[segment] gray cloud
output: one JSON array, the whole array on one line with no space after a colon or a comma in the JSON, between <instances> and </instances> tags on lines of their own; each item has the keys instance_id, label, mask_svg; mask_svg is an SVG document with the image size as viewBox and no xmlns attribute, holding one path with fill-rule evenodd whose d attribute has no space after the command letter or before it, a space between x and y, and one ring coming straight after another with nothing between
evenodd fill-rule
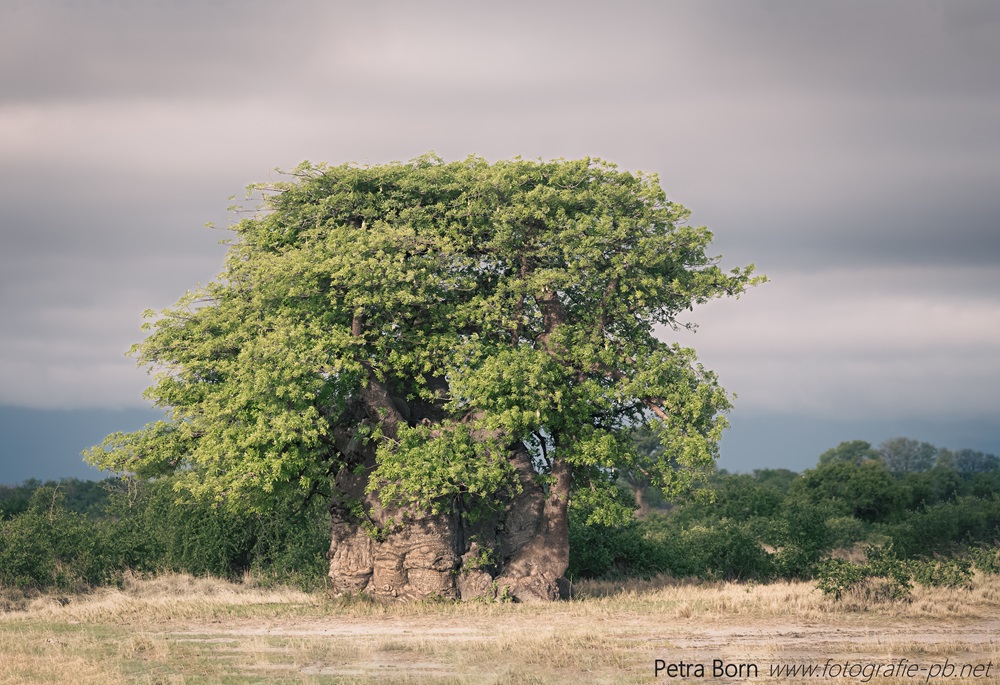
<instances>
[{"instance_id":1,"label":"gray cloud","mask_svg":"<svg viewBox=\"0 0 1000 685\"><path fill-rule=\"evenodd\" d=\"M939 419L988 418L1000 407L1000 329L999 272L992 268L882 266L862 268L837 267L815 272L779 271L771 274L773 280L739 301L714 301L692 316L700 324L697 333L663 331L663 337L694 347L707 367L717 370L726 388L738 394L740 411L758 415L775 413L846 420L924 416Z\"/></svg>"},{"instance_id":2,"label":"gray cloud","mask_svg":"<svg viewBox=\"0 0 1000 685\"><path fill-rule=\"evenodd\" d=\"M0 14L0 79L5 85L0 101L11 103L85 101L125 98L215 97L238 94L252 88L264 91L271 77L285 71L308 42L298 44L295 38L310 34L309 15L323 14L323 4L248 2L193 2L134 3L109 1L79 2L45 1L5 5Z\"/></svg>"}]
</instances>

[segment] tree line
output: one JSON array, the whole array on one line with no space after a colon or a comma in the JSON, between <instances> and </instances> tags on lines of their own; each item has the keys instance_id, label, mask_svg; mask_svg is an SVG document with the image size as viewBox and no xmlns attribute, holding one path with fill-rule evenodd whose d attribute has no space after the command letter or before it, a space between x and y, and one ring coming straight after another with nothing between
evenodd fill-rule
<instances>
[{"instance_id":1,"label":"tree line","mask_svg":"<svg viewBox=\"0 0 1000 685\"><path fill-rule=\"evenodd\" d=\"M304 588L322 587L328 563L324 555L329 545L329 523L325 505L317 498L279 501L268 513L238 513L198 500L179 497L170 479L146 480L111 478L98 482L70 480L44 482L29 481L21 485L0 487L0 589L32 593L39 590L84 591L95 586L120 584L126 573L183 572L239 580L251 572L257 582L294 584Z\"/></svg>"},{"instance_id":2,"label":"tree line","mask_svg":"<svg viewBox=\"0 0 1000 685\"><path fill-rule=\"evenodd\" d=\"M835 550L890 549L894 558L909 560L962 554L975 547L995 548L1000 536L1000 460L994 455L967 449L952 451L908 438L893 438L876 447L859 440L844 442L820 455L816 466L799 474L786 469L759 469L750 474L714 473L687 497L665 502L646 485L641 500L654 503L649 514L619 527L601 526L584 506L574 508L572 577L651 576L659 573L715 579L756 580L815 577ZM620 479L622 501L636 501L634 480Z\"/></svg>"},{"instance_id":3,"label":"tree line","mask_svg":"<svg viewBox=\"0 0 1000 685\"><path fill-rule=\"evenodd\" d=\"M570 508L570 579L669 576L732 580L819 579L821 583L862 573L865 566L844 567L836 553L864 548L902 562L924 562L924 576L931 577L946 559L978 558L981 569L995 568L1000 534L1000 464L995 456L970 450L949 451L901 437L874 448L865 441L844 442L820 455L816 466L799 474L786 469L759 469L748 475L717 470L684 496L667 499L652 486L645 486L650 511L642 517L608 521L585 496L577 496ZM113 478L98 482L71 479L0 487L0 587L6 589L71 591L120 582L124 573L176 571L238 580L251 573L258 582L284 582L315 589L326 587L330 541L328 505L320 498L289 497L267 512L237 512L179 494L170 479L145 480ZM637 509L633 484L621 473L614 495L623 509Z\"/></svg>"}]
</instances>

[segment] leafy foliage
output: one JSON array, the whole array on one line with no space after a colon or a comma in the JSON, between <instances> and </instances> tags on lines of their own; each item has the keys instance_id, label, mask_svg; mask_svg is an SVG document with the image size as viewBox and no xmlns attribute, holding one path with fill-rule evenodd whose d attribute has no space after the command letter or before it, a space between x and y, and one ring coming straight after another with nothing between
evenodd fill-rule
<instances>
[{"instance_id":1,"label":"leafy foliage","mask_svg":"<svg viewBox=\"0 0 1000 685\"><path fill-rule=\"evenodd\" d=\"M857 464L847 461L829 463L807 471L791 487L788 497L791 502L816 505L821 502L829 502L843 513L868 522L885 521L895 512L901 509L902 497L898 484L884 465L876 461L867 461Z\"/></svg>"},{"instance_id":2,"label":"leafy foliage","mask_svg":"<svg viewBox=\"0 0 1000 685\"><path fill-rule=\"evenodd\" d=\"M903 437L896 437L881 443L877 451L886 467L893 473L908 473L926 471L933 467L939 451L935 446L929 443Z\"/></svg>"},{"instance_id":3,"label":"leafy foliage","mask_svg":"<svg viewBox=\"0 0 1000 685\"><path fill-rule=\"evenodd\" d=\"M574 519L576 539L580 539L584 552L574 551L574 571L583 575L616 576L641 568L636 574L665 573L681 576L748 578L815 578L832 597L852 588L851 597L861 604L904 596L908 582L961 586L967 582L969 566L966 555L982 573L996 573L1000 565L996 542L1000 537L1000 488L991 485L1000 471L959 471L940 462L930 470L891 474L864 441L850 441L822 454L819 466L800 475L788 471L761 469L751 475L720 472L704 481L695 496L677 499L672 506L626 526L593 530L586 520ZM861 566L829 557L836 548L851 550L864 542L871 549L869 561Z\"/></svg>"},{"instance_id":4,"label":"leafy foliage","mask_svg":"<svg viewBox=\"0 0 1000 685\"><path fill-rule=\"evenodd\" d=\"M970 588L973 575L973 560L959 557L939 559L919 560L911 562L909 566L915 581L923 586L956 588L963 587Z\"/></svg>"},{"instance_id":5,"label":"leafy foliage","mask_svg":"<svg viewBox=\"0 0 1000 685\"><path fill-rule=\"evenodd\" d=\"M107 582L114 571L120 568L120 561L116 545L117 541L111 526L98 524L77 513L67 511L63 505L63 495L57 488L41 487L33 492L27 509L19 515L0 523L0 585L25 589L54 587L66 590Z\"/></svg>"},{"instance_id":6,"label":"leafy foliage","mask_svg":"<svg viewBox=\"0 0 1000 685\"><path fill-rule=\"evenodd\" d=\"M487 505L497 492L515 492L517 484L503 451L517 442L532 448L543 476L557 463L569 465L577 482L602 483L609 468L640 471L665 492L680 492L713 466L729 400L714 375L697 364L694 351L657 340L654 326L684 326L683 314L694 305L721 296L736 295L764 279L752 277L752 266L724 272L706 252L712 233L686 224L688 210L667 200L655 176L624 172L601 160L535 162L518 159L491 164L476 156L451 164L429 154L409 162L368 167L301 164L286 182L253 186L264 198L260 213L236 223L225 271L218 280L183 297L175 307L148 317L149 338L133 347L132 356L155 372L155 383L146 394L169 414L138 433L113 435L86 456L92 464L142 478L172 477L177 488L236 511L267 512L274 497L328 489L334 473L353 466L337 444L344 435L378 444L378 466L367 483L383 500L434 511L455 495ZM392 436L349 410L369 383L382 383L402 404L423 408ZM666 449L654 455L637 451L630 434L637 425L648 426Z\"/></svg>"},{"instance_id":7,"label":"leafy foliage","mask_svg":"<svg viewBox=\"0 0 1000 685\"><path fill-rule=\"evenodd\" d=\"M832 558L823 563L818 570L817 577L817 586L825 595L830 596L834 599L840 600L845 592L861 583L865 577L865 568L861 565L852 563L842 559Z\"/></svg>"},{"instance_id":8,"label":"leafy foliage","mask_svg":"<svg viewBox=\"0 0 1000 685\"><path fill-rule=\"evenodd\" d=\"M10 518L28 510L34 493L40 488L44 487L59 491L59 500L68 511L93 517L101 514L107 502L108 494L106 483L68 478L57 481L50 480L45 482L35 479L30 479L19 485L0 485L0 518Z\"/></svg>"},{"instance_id":9,"label":"leafy foliage","mask_svg":"<svg viewBox=\"0 0 1000 685\"><path fill-rule=\"evenodd\" d=\"M973 547L969 550L969 554L973 562L975 569L985 574L996 575L1000 574L1000 547Z\"/></svg>"},{"instance_id":10,"label":"leafy foliage","mask_svg":"<svg viewBox=\"0 0 1000 685\"><path fill-rule=\"evenodd\" d=\"M849 593L866 602L907 599L912 591L911 573L907 564L896 557L891 544L881 547L870 547L867 551L867 561L862 564L855 564L839 559L831 559L821 563L817 573L817 587L826 595L839 600Z\"/></svg>"},{"instance_id":11,"label":"leafy foliage","mask_svg":"<svg viewBox=\"0 0 1000 685\"><path fill-rule=\"evenodd\" d=\"M321 586L325 572L324 554L330 542L325 507L316 500L304 509L299 502L285 502L267 515L238 514L193 501L179 503L169 481L146 483L114 481L103 484L112 489L104 511L91 518L66 509L62 491L48 486L36 488L26 511L0 523L0 586L30 590L48 588L72 590L119 581L124 571L153 572L169 570L237 578L250 571L260 581L282 581L309 587Z\"/></svg>"},{"instance_id":12,"label":"leafy foliage","mask_svg":"<svg viewBox=\"0 0 1000 685\"><path fill-rule=\"evenodd\" d=\"M1000 539L1000 498L995 495L988 498L978 498L964 495L953 502L946 502L912 513L904 520L882 528L881 532L894 540L899 554L907 558L934 553L951 553L968 544L991 543Z\"/></svg>"},{"instance_id":13,"label":"leafy foliage","mask_svg":"<svg viewBox=\"0 0 1000 685\"><path fill-rule=\"evenodd\" d=\"M879 452L872 449L871 444L866 441L854 440L843 442L821 454L818 461L819 467L837 463L849 463L856 466L868 460L876 460L881 458Z\"/></svg>"}]
</instances>

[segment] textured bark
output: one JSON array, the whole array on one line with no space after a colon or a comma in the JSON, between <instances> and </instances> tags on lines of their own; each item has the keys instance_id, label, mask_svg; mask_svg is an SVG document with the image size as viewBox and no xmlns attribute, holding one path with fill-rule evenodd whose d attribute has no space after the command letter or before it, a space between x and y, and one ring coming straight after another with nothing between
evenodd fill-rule
<instances>
[{"instance_id":1,"label":"textured bark","mask_svg":"<svg viewBox=\"0 0 1000 685\"><path fill-rule=\"evenodd\" d=\"M458 516L450 515L430 515L382 505L377 496L366 492L369 477L376 467L375 446L346 443L341 449L352 465L337 475L336 489L338 496L331 507L330 579L335 591L342 594L362 593L385 599L457 598L459 594L454 578L464 552ZM395 439L398 425L407 421L400 409L410 413L405 403L391 395L383 384L371 380L361 393L361 410L367 422L379 424L387 437Z\"/></svg>"},{"instance_id":2,"label":"textured bark","mask_svg":"<svg viewBox=\"0 0 1000 685\"><path fill-rule=\"evenodd\" d=\"M536 481L529 455L522 445L515 446L509 456L521 482L521 491L506 498L504 509L470 523L457 505L446 514L432 515L382 505L377 495L365 493L369 475L375 467L374 449L369 449L361 468L343 470L337 477L338 499L331 508L332 523L329 574L334 591L340 594L365 594L385 601L438 598L464 599L506 597L520 601L559 598L559 580L568 562L568 545L553 544L554 537L547 522L546 509L552 510L556 500L547 497Z\"/></svg>"},{"instance_id":3,"label":"textured bark","mask_svg":"<svg viewBox=\"0 0 1000 685\"><path fill-rule=\"evenodd\" d=\"M376 494L365 492L376 462L374 445L361 443L346 434L335 435L336 446L348 465L336 476L336 498L331 507L330 581L338 594L365 594L384 601L437 598L463 599L504 597L520 601L559 599L561 581L569 560L567 508L571 476L569 467L558 461L553 467L554 482L546 493L536 478L529 453L521 443L512 444L507 455L519 481L518 491L499 493L502 507L491 515L474 517L475 524L464 513L462 500L456 497L447 513L433 515L382 504ZM395 439L399 425L441 420L441 408L430 403L406 404L383 384L371 379L361 393L353 420L380 426L384 436ZM353 335L361 335L362 323L358 316L352 324Z\"/></svg>"},{"instance_id":4,"label":"textured bark","mask_svg":"<svg viewBox=\"0 0 1000 685\"><path fill-rule=\"evenodd\" d=\"M505 540L512 544L509 548L510 554L497 580L500 592L508 594L519 601L543 601L559 599L562 576L568 567L569 559L568 524L568 506L570 483L570 468L563 461L553 463L552 474L554 480L546 496L538 486L523 493L519 501L514 502L516 515L511 516L511 522L505 529Z\"/></svg>"}]
</instances>

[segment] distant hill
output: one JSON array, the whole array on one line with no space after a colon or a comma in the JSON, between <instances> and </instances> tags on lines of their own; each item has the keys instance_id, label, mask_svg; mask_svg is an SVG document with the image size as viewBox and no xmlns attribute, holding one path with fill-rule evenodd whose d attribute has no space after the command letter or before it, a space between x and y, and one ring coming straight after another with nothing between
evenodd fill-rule
<instances>
[{"instance_id":1,"label":"distant hill","mask_svg":"<svg viewBox=\"0 0 1000 685\"><path fill-rule=\"evenodd\" d=\"M162 417L162 412L150 409L101 409L45 410L0 406L0 484L16 484L32 478L43 480L71 478L97 480L103 477L102 473L84 463L80 454L83 449L101 442L107 434L120 430L131 431Z\"/></svg>"}]
</instances>

